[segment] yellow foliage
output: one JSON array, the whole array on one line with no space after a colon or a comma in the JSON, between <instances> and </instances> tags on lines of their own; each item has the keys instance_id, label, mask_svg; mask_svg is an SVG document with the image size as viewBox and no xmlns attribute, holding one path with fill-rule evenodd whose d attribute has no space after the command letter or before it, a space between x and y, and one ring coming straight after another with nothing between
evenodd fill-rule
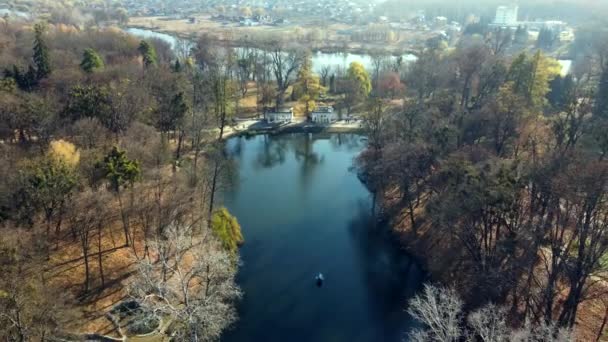
<instances>
[{"instance_id":1,"label":"yellow foliage","mask_svg":"<svg viewBox=\"0 0 608 342\"><path fill-rule=\"evenodd\" d=\"M238 246L244 242L244 239L241 230L241 228L236 218L229 213L227 209L222 207L214 212L212 216L211 225L212 230L221 242L225 249L235 256Z\"/></svg>"},{"instance_id":2,"label":"yellow foliage","mask_svg":"<svg viewBox=\"0 0 608 342\"><path fill-rule=\"evenodd\" d=\"M50 145L49 154L54 160L64 162L67 166L75 167L79 162L80 158L80 154L75 145L71 143L61 139L52 141L51 141Z\"/></svg>"}]
</instances>

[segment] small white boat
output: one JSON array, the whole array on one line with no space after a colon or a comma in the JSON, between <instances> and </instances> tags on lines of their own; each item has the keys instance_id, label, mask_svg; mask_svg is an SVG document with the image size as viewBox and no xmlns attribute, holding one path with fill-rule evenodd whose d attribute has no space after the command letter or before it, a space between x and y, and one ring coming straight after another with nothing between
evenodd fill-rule
<instances>
[{"instance_id":1,"label":"small white boat","mask_svg":"<svg viewBox=\"0 0 608 342\"><path fill-rule=\"evenodd\" d=\"M324 281L324 277L322 273L319 273L315 278L316 283L318 287L322 286L322 285Z\"/></svg>"}]
</instances>

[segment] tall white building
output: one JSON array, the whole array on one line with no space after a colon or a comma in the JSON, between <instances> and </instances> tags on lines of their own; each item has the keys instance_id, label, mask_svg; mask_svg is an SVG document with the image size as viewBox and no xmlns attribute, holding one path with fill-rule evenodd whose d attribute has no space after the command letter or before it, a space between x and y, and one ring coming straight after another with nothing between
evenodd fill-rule
<instances>
[{"instance_id":1,"label":"tall white building","mask_svg":"<svg viewBox=\"0 0 608 342\"><path fill-rule=\"evenodd\" d=\"M493 24L511 26L517 25L518 9L518 5L511 5L509 6L499 6L496 11L496 16Z\"/></svg>"}]
</instances>

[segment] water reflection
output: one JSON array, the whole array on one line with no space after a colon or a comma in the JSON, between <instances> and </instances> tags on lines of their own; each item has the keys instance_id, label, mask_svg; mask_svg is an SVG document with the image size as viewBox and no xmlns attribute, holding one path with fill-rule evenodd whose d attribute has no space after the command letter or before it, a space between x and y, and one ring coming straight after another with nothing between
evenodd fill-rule
<instances>
[{"instance_id":1,"label":"water reflection","mask_svg":"<svg viewBox=\"0 0 608 342\"><path fill-rule=\"evenodd\" d=\"M258 152L254 164L256 168L271 168L277 165L285 162L285 158L287 149L287 141L284 139L278 139L272 136L266 135L262 136L263 143L261 148ZM242 138L237 140L242 141Z\"/></svg>"},{"instance_id":2,"label":"water reflection","mask_svg":"<svg viewBox=\"0 0 608 342\"><path fill-rule=\"evenodd\" d=\"M314 142L312 134L300 134L293 140L294 144L293 147L295 160L299 162L300 166L300 176L299 178L301 187L305 190L308 186L313 177L314 171L319 164L323 163L324 159L324 155L316 152L315 151L313 146Z\"/></svg>"},{"instance_id":3,"label":"water reflection","mask_svg":"<svg viewBox=\"0 0 608 342\"><path fill-rule=\"evenodd\" d=\"M228 190L225 204L238 218L242 226L246 242L241 251L243 265L236 279L246 294L239 304L240 320L234 328L223 337L225 341L399 341L410 320L403 309L408 296L420 286L421 274L415 264L392 244L383 229L375 228L371 216L371 195L350 170L354 158L365 145L358 135L318 135L294 134L279 136L257 136L250 139L236 138L228 140L227 149L238 166L240 185ZM322 288L315 287L314 278L318 273L323 273L326 279Z\"/></svg>"},{"instance_id":4,"label":"water reflection","mask_svg":"<svg viewBox=\"0 0 608 342\"><path fill-rule=\"evenodd\" d=\"M397 339L406 329L403 324L408 321L407 316L404 312L407 299L412 297L419 289L420 285L425 279L425 275L415 261L404 253L392 237L387 227L377 225L376 220L372 217L368 201L361 201L356 216L348 225L350 233L355 243L359 265L362 271L362 278L370 294L368 304L371 311L379 322L384 322L387 328L382 340L390 340Z\"/></svg>"}]
</instances>

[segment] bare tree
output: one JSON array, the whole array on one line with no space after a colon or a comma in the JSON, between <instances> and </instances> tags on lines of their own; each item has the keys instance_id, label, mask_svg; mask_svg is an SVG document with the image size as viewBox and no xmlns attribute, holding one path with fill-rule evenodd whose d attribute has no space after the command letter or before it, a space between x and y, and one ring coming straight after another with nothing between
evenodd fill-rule
<instances>
[{"instance_id":1,"label":"bare tree","mask_svg":"<svg viewBox=\"0 0 608 342\"><path fill-rule=\"evenodd\" d=\"M439 288L426 284L421 294L410 300L409 305L408 313L421 322L428 328L424 330L414 330L411 335L412 341L432 341L441 342L458 341L461 337L463 333L463 329L461 325L461 320L463 303L453 289Z\"/></svg>"},{"instance_id":2,"label":"bare tree","mask_svg":"<svg viewBox=\"0 0 608 342\"><path fill-rule=\"evenodd\" d=\"M321 82L324 88L328 86L327 81L328 83L328 79L331 69L332 68L328 65L326 65L322 67L320 71Z\"/></svg>"},{"instance_id":3,"label":"bare tree","mask_svg":"<svg viewBox=\"0 0 608 342\"><path fill-rule=\"evenodd\" d=\"M299 51L291 49L292 50L286 50L282 42L275 41L270 44L270 53L272 61L272 68L277 85L276 104L277 109L282 105L285 93L294 81L294 76L302 63L305 55Z\"/></svg>"},{"instance_id":4,"label":"bare tree","mask_svg":"<svg viewBox=\"0 0 608 342\"><path fill-rule=\"evenodd\" d=\"M507 311L503 308L491 303L484 307L470 314L467 319L469 325L475 333L482 341L489 342L507 342L509 335L509 329L506 323L507 321Z\"/></svg>"},{"instance_id":5,"label":"bare tree","mask_svg":"<svg viewBox=\"0 0 608 342\"><path fill-rule=\"evenodd\" d=\"M427 284L419 295L410 300L408 313L425 325L425 329L417 329L411 332L409 336L411 341L422 342L436 341L440 342L452 341L513 342L562 342L573 341L573 335L571 330L557 327L553 322L544 322L534 325L527 321L520 329L513 329L507 325L507 312L506 308L490 303L471 313L466 318L463 314L463 303L456 292L452 289L446 288L440 288Z\"/></svg>"},{"instance_id":6,"label":"bare tree","mask_svg":"<svg viewBox=\"0 0 608 342\"><path fill-rule=\"evenodd\" d=\"M138 273L130 288L131 295L140 303L145 313L161 321L169 319L171 332L176 340L201 341L213 341L219 339L222 332L236 320L237 315L233 303L242 295L234 280L237 263L211 238L195 234L191 226L174 223L151 246L152 251L159 259L155 262L145 259L138 264Z\"/></svg>"}]
</instances>

